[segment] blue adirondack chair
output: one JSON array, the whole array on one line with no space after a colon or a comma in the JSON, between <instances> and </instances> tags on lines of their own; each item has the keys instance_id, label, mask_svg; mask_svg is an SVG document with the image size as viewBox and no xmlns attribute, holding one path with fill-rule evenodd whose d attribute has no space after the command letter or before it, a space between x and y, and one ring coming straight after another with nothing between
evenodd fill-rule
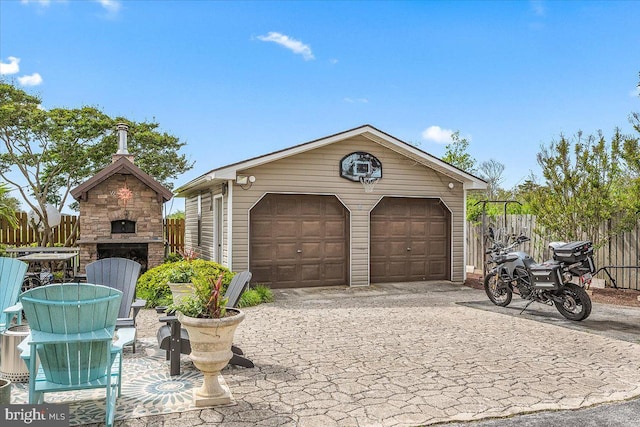
<instances>
[{"instance_id":1,"label":"blue adirondack chair","mask_svg":"<svg viewBox=\"0 0 640 427\"><path fill-rule=\"evenodd\" d=\"M30 329L30 335L18 346L29 370L29 404L44 404L44 393L95 388L106 388L106 425L112 427L114 420L116 398L120 395L122 358L122 346L132 341L135 334L133 328L120 328L114 341L115 326L123 292L109 287L85 283L69 283L48 285L32 289L23 293L20 298Z\"/></svg>"},{"instance_id":2,"label":"blue adirondack chair","mask_svg":"<svg viewBox=\"0 0 640 427\"><path fill-rule=\"evenodd\" d=\"M135 327L135 319L138 314L139 310L145 306L147 300L135 299L136 284L141 270L141 265L133 260L116 257L112 258L106 258L95 261L86 265L87 282L111 287L121 291L123 294L121 305L118 314L118 319L116 324L116 328L129 327ZM135 339L133 343L133 351L135 354Z\"/></svg>"},{"instance_id":3,"label":"blue adirondack chair","mask_svg":"<svg viewBox=\"0 0 640 427\"><path fill-rule=\"evenodd\" d=\"M22 317L21 312L23 307L17 302L21 287L28 268L28 264L13 258L0 257L0 309L2 312L0 318L0 332L10 327L14 316L16 319L16 324L21 324Z\"/></svg>"}]
</instances>

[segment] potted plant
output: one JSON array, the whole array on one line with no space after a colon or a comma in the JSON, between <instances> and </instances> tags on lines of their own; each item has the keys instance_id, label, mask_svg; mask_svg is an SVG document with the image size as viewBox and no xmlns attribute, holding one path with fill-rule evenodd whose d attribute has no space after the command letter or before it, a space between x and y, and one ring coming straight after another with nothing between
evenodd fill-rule
<instances>
[{"instance_id":1,"label":"potted plant","mask_svg":"<svg viewBox=\"0 0 640 427\"><path fill-rule=\"evenodd\" d=\"M180 324L188 331L191 348L190 357L196 367L202 372L204 377L202 386L194 391L194 403L196 407L209 406L227 404L232 402L232 395L220 372L228 363L233 355L231 348L236 327L243 321L245 314L238 309L225 307L227 300L223 295L223 273L217 279L213 277L204 278L196 275L192 277L194 285L194 295L185 297L177 304L170 306L170 310L175 310Z\"/></svg>"},{"instance_id":2,"label":"potted plant","mask_svg":"<svg viewBox=\"0 0 640 427\"><path fill-rule=\"evenodd\" d=\"M192 262L197 256L196 252L190 249L186 249L183 251L178 251L183 258L183 260L175 262L172 267L168 272L167 277L168 284L172 294L174 304L180 304L183 298L194 294L194 287L192 283L192 279L195 275L195 271L193 267Z\"/></svg>"}]
</instances>

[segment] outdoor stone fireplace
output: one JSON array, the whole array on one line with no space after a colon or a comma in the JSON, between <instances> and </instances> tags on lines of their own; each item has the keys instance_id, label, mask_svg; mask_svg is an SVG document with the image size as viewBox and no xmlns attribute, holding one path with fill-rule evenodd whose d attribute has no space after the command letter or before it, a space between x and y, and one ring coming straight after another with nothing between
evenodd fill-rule
<instances>
[{"instance_id":1,"label":"outdoor stone fireplace","mask_svg":"<svg viewBox=\"0 0 640 427\"><path fill-rule=\"evenodd\" d=\"M173 193L133 164L134 157L128 153L126 144L127 125L119 124L119 148L117 153L112 156L113 163L70 192L79 203L80 211L80 239L78 240L81 271L89 263L101 258L118 257L132 259L140 263L143 271L161 264L165 255L165 243L162 210L164 203L172 198Z\"/></svg>"}]
</instances>

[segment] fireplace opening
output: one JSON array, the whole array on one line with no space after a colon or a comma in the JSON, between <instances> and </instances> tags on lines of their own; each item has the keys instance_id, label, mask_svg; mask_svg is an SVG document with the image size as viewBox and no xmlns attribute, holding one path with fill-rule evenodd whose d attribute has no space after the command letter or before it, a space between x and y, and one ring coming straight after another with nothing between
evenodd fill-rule
<instances>
[{"instance_id":1,"label":"fireplace opening","mask_svg":"<svg viewBox=\"0 0 640 427\"><path fill-rule=\"evenodd\" d=\"M141 264L141 273L143 273L147 270L148 262L148 245L145 243L105 243L101 244L97 244L97 259L100 259L114 257L118 257L130 259Z\"/></svg>"},{"instance_id":2,"label":"fireplace opening","mask_svg":"<svg viewBox=\"0 0 640 427\"><path fill-rule=\"evenodd\" d=\"M136 222L131 220L121 219L123 220L119 220L111 221L111 234L133 233L137 232L136 231Z\"/></svg>"}]
</instances>

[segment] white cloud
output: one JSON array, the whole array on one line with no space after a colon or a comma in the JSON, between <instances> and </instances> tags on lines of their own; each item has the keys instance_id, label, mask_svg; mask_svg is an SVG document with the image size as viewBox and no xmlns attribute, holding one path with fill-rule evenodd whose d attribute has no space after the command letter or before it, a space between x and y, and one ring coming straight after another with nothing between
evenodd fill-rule
<instances>
[{"instance_id":1,"label":"white cloud","mask_svg":"<svg viewBox=\"0 0 640 427\"><path fill-rule=\"evenodd\" d=\"M332 64L336 64L340 61L339 60L334 58L335 59L331 59L330 62Z\"/></svg>"},{"instance_id":2,"label":"white cloud","mask_svg":"<svg viewBox=\"0 0 640 427\"><path fill-rule=\"evenodd\" d=\"M267 42L273 42L278 44L290 50L296 54L302 55L305 60L311 60L315 59L315 58L311 50L310 46L305 44L298 40L291 38L286 35L276 32L269 32L266 36L262 35L257 37L259 40Z\"/></svg>"},{"instance_id":3,"label":"white cloud","mask_svg":"<svg viewBox=\"0 0 640 427\"><path fill-rule=\"evenodd\" d=\"M0 62L0 75L10 74L14 74L19 72L19 64L20 60L21 59L11 56L7 58L9 62L7 63Z\"/></svg>"},{"instance_id":4,"label":"white cloud","mask_svg":"<svg viewBox=\"0 0 640 427\"><path fill-rule=\"evenodd\" d=\"M98 3L106 10L110 13L116 13L120 10L121 6L121 5L120 1L116 0L93 0Z\"/></svg>"},{"instance_id":5,"label":"white cloud","mask_svg":"<svg viewBox=\"0 0 640 427\"><path fill-rule=\"evenodd\" d=\"M535 15L540 16L544 16L546 11L544 3L542 0L530 0L530 5L531 9Z\"/></svg>"},{"instance_id":6,"label":"white cloud","mask_svg":"<svg viewBox=\"0 0 640 427\"><path fill-rule=\"evenodd\" d=\"M344 98L344 101L350 103L368 103L368 99L366 98L351 98L348 97Z\"/></svg>"},{"instance_id":7,"label":"white cloud","mask_svg":"<svg viewBox=\"0 0 640 427\"><path fill-rule=\"evenodd\" d=\"M444 129L438 126L431 126L422 132L422 138L426 140L432 141L441 144L447 144L452 142L451 136L454 131L449 129Z\"/></svg>"},{"instance_id":8,"label":"white cloud","mask_svg":"<svg viewBox=\"0 0 640 427\"><path fill-rule=\"evenodd\" d=\"M31 75L27 75L20 77L17 79L20 84L24 86L35 86L40 85L43 81L43 80L39 73L35 73Z\"/></svg>"},{"instance_id":9,"label":"white cloud","mask_svg":"<svg viewBox=\"0 0 640 427\"><path fill-rule=\"evenodd\" d=\"M47 6L50 4L50 0L21 0L21 3L24 4L32 3L36 3L42 6Z\"/></svg>"}]
</instances>

